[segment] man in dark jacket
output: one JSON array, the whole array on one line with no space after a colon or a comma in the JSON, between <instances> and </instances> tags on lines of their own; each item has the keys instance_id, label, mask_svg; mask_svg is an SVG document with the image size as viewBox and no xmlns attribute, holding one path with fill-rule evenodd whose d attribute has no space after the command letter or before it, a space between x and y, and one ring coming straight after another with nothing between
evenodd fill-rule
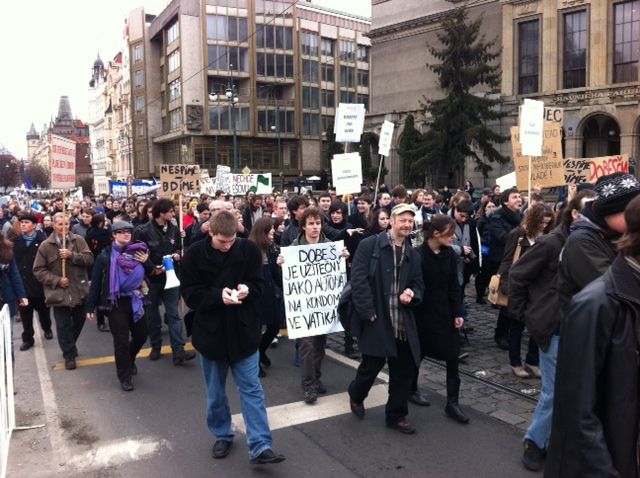
<instances>
[{"instance_id":1,"label":"man in dark jacket","mask_svg":"<svg viewBox=\"0 0 640 478\"><path fill-rule=\"evenodd\" d=\"M281 246L284 247L291 245L293 242L300 235L299 221L306 208L309 207L309 200L304 196L294 196L287 204L290 214L290 221L282 235L281 240Z\"/></svg>"},{"instance_id":2,"label":"man in dark jacket","mask_svg":"<svg viewBox=\"0 0 640 478\"><path fill-rule=\"evenodd\" d=\"M151 347L150 360L158 360L161 356L162 337L161 332L162 323L159 309L161 301L165 308L165 322L168 327L174 365L182 365L188 360L195 358L195 352L184 350L185 342L183 337L182 324L178 311L179 295L179 287L166 289L166 272L163 266L163 256L170 256L174 262L180 262L180 231L172 221L175 214L173 201L166 199L159 199L152 208L153 219L135 230L134 240L146 243L149 249L150 259L155 268L149 284L149 304L148 308L149 330L149 336Z\"/></svg>"},{"instance_id":3,"label":"man in dark jacket","mask_svg":"<svg viewBox=\"0 0 640 478\"><path fill-rule=\"evenodd\" d=\"M272 450L272 438L265 407L264 394L259 378L259 354L258 349L261 339L261 329L259 307L263 286L261 252L255 244L247 240L236 238L236 219L233 213L226 211L217 211L211 218L209 232L210 239L197 242L186 251L183 266L182 294L187 304L193 311L192 339L194 346L199 353L205 381L208 408L207 421L210 430L216 439L213 449L214 458L221 459L229 454L234 435L231 425L231 416L225 388L227 374L230 367L241 398L241 404L247 431L247 442L250 450L251 464L277 463L284 460L284 456L275 454Z\"/></svg>"},{"instance_id":4,"label":"man in dark jacket","mask_svg":"<svg viewBox=\"0 0 640 478\"><path fill-rule=\"evenodd\" d=\"M637 455L638 448L640 409L638 324L640 307L640 198L636 197L627 207L625 218L629 231L618 244L620 253L605 274L588 285L572 299L561 327L551 439L545 469L545 478L605 478L612 477L637 478L639 474Z\"/></svg>"},{"instance_id":5,"label":"man in dark jacket","mask_svg":"<svg viewBox=\"0 0 640 478\"><path fill-rule=\"evenodd\" d=\"M412 308L421 302L424 289L419 253L411 248L409 239L413 228L415 209L411 204L401 204L393 208L391 215L391 231L364 239L358 248L353 262L351 278L355 315L353 334L358 337L362 360L354 380L349 387L351 412L363 419L365 411L363 403L379 372L388 360L390 377L389 396L385 411L387 426L406 434L413 434L416 430L406 419L410 389L421 359L418 333ZM370 277L370 259L379 256L374 276Z\"/></svg>"},{"instance_id":6,"label":"man in dark jacket","mask_svg":"<svg viewBox=\"0 0 640 478\"><path fill-rule=\"evenodd\" d=\"M522 215L520 211L522 204L522 200L520 194L516 188L506 190L502 194L502 206L497 209L490 218L489 223L489 253L486 266L489 268L488 276L490 277L496 273L502 260L507 237L510 231L520 225L522 219ZM500 348L508 351L508 318L507 311L501 307L498 317L496 328L494 334L494 339Z\"/></svg>"},{"instance_id":7,"label":"man in dark jacket","mask_svg":"<svg viewBox=\"0 0 640 478\"><path fill-rule=\"evenodd\" d=\"M243 225L247 231L247 235L251 230L253 225L256 221L262 217L264 209L263 204L263 197L260 195L253 195L248 198L248 202L242 210Z\"/></svg>"},{"instance_id":8,"label":"man in dark jacket","mask_svg":"<svg viewBox=\"0 0 640 478\"><path fill-rule=\"evenodd\" d=\"M14 256L25 290L28 305L19 308L23 329L21 351L29 350L34 344L33 311L37 311L40 324L46 339L50 341L53 337L51 328L52 324L48 308L45 304L43 287L33 274L33 266L38 248L47 237L40 231L36 230L37 220L36 216L27 212L19 217L21 236L13 239Z\"/></svg>"}]
</instances>

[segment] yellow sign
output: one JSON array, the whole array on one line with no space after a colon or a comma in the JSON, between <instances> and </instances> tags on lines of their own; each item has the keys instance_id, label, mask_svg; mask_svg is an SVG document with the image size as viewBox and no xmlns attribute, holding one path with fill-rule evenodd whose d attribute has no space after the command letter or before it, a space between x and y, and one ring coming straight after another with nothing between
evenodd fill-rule
<instances>
[{"instance_id":1,"label":"yellow sign","mask_svg":"<svg viewBox=\"0 0 640 478\"><path fill-rule=\"evenodd\" d=\"M562 186L565 184L563 159L562 154L561 127L559 123L545 122L543 132L542 156L538 157L531 157L531 187L537 186L543 188ZM513 153L513 159L515 168L517 188L520 190L527 190L529 186L529 156L522 156L522 149L519 139L519 127L511 127L511 134Z\"/></svg>"},{"instance_id":2,"label":"yellow sign","mask_svg":"<svg viewBox=\"0 0 640 478\"><path fill-rule=\"evenodd\" d=\"M251 169L247 166L246 166L242 169L242 173L246 175L251 174Z\"/></svg>"}]
</instances>

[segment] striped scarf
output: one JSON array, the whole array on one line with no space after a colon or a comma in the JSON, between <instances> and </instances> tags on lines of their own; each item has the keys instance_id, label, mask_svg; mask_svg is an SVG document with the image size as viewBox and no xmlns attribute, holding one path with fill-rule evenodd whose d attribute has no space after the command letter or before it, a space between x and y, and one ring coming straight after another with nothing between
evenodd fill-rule
<instances>
[{"instance_id":1,"label":"striped scarf","mask_svg":"<svg viewBox=\"0 0 640 478\"><path fill-rule=\"evenodd\" d=\"M406 341L406 332L404 320L399 305L400 284L399 286L400 271L405 253L406 242L403 241L400 257L400 260L398 261L395 244L391 236L391 232L387 232L388 239L392 247L392 252L394 263L394 278L391 285L389 306L390 316L395 338L399 340Z\"/></svg>"}]
</instances>

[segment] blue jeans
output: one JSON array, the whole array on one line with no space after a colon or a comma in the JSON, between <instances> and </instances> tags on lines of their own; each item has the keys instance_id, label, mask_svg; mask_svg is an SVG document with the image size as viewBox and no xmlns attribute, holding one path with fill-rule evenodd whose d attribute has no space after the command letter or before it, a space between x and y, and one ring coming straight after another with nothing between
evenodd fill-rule
<instances>
[{"instance_id":1,"label":"blue jeans","mask_svg":"<svg viewBox=\"0 0 640 478\"><path fill-rule=\"evenodd\" d=\"M555 383L555 379L559 340L559 336L553 335L547 353L540 349L540 366L542 378L542 384L540 396L533 417L532 421L525 435L525 439L532 440L539 448L543 449L547 448L551 432Z\"/></svg>"},{"instance_id":2,"label":"blue jeans","mask_svg":"<svg viewBox=\"0 0 640 478\"><path fill-rule=\"evenodd\" d=\"M150 303L147 308L148 323L150 344L152 348L160 348L162 345L162 339L161 332L162 324L159 307L161 302L163 303L165 310L164 320L168 327L171 347L174 353L184 349L185 341L183 337L182 324L178 311L179 295L179 287L168 289L164 289L164 282L156 283L152 282L149 286L149 299Z\"/></svg>"},{"instance_id":3,"label":"blue jeans","mask_svg":"<svg viewBox=\"0 0 640 478\"><path fill-rule=\"evenodd\" d=\"M246 428L247 440L251 458L255 458L267 449L272 448L272 437L268 422L262 385L258 377L259 367L259 353L257 350L254 354L232 363L225 361L210 361L200 354L200 359L204 377L207 397L207 422L209 430L217 440L225 440L230 441L235 437L231 425L231 413L225 388L227 374L230 367L240 397L242 412Z\"/></svg>"}]
</instances>

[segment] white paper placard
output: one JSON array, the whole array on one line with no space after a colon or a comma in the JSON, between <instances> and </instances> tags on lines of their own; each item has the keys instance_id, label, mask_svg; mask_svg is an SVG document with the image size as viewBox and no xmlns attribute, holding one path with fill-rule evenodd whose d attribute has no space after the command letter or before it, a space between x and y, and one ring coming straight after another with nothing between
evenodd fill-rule
<instances>
[{"instance_id":1,"label":"white paper placard","mask_svg":"<svg viewBox=\"0 0 640 478\"><path fill-rule=\"evenodd\" d=\"M336 112L335 125L334 130L336 137L335 141L343 143L358 143L360 141L364 126L365 112L364 104L358 104L340 103Z\"/></svg>"},{"instance_id":2,"label":"white paper placard","mask_svg":"<svg viewBox=\"0 0 640 478\"><path fill-rule=\"evenodd\" d=\"M284 300L288 335L290 339L319 335L343 331L337 312L337 308L341 292L346 282L346 261L340 256L343 246L343 241L317 244L283 247L281 253L285 259L282 267Z\"/></svg>"},{"instance_id":3,"label":"white paper placard","mask_svg":"<svg viewBox=\"0 0 640 478\"><path fill-rule=\"evenodd\" d=\"M390 151L394 129L394 123L389 121L385 120L382 126L379 140L379 144L378 154L384 156L388 156Z\"/></svg>"},{"instance_id":4,"label":"white paper placard","mask_svg":"<svg viewBox=\"0 0 640 478\"><path fill-rule=\"evenodd\" d=\"M520 123L520 142L522 146L522 152L523 156L542 156L543 129L544 125L544 103L540 101L525 99L521 110Z\"/></svg>"},{"instance_id":5,"label":"white paper placard","mask_svg":"<svg viewBox=\"0 0 640 478\"><path fill-rule=\"evenodd\" d=\"M337 196L351 193L360 193L362 186L362 163L359 153L355 153L339 154L334 156L331 162L333 184L336 189Z\"/></svg>"}]
</instances>

